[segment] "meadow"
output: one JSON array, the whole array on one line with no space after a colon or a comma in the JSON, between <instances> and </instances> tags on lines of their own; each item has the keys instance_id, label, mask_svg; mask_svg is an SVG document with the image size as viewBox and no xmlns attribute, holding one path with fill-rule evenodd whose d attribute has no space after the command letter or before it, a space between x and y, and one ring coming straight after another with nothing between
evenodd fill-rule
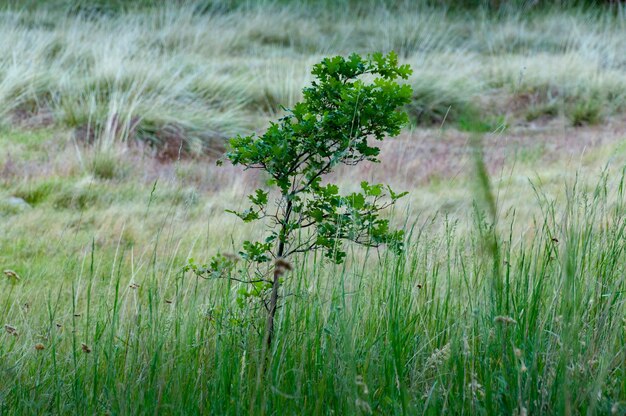
<instances>
[{"instance_id":1,"label":"meadow","mask_svg":"<svg viewBox=\"0 0 626 416\"><path fill-rule=\"evenodd\" d=\"M43 414L486 414L528 415L553 414L626 414L626 202L624 192L626 165L626 9L620 5L534 6L459 8L424 2L307 2L135 2L0 2L0 271L0 415ZM409 124L398 137L382 142L381 163L342 167L330 177L345 194L357 188L362 179L410 192L387 216L407 233L405 254L350 245L346 263L335 266L313 251L292 258L293 270L286 274L272 349L263 357L265 314L254 299L242 298L239 282L222 279L204 280L182 270L190 257L203 262L218 252L236 254L242 241L263 233L224 210L246 208L246 196L267 181L264 175L217 163L229 137L261 130L301 99L313 64L328 56L394 50L413 69Z\"/></svg>"}]
</instances>

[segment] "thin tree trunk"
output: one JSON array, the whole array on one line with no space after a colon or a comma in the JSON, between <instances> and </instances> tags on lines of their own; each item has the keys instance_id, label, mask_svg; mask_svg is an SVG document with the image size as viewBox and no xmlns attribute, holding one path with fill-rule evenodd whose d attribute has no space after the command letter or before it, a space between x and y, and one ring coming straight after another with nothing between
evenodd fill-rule
<instances>
[{"instance_id":1,"label":"thin tree trunk","mask_svg":"<svg viewBox=\"0 0 626 416\"><path fill-rule=\"evenodd\" d=\"M266 347L268 351L271 346L274 330L274 325L275 315L277 307L278 298L279 282L279 274L275 269L274 274L271 296L266 328Z\"/></svg>"},{"instance_id":2,"label":"thin tree trunk","mask_svg":"<svg viewBox=\"0 0 626 416\"><path fill-rule=\"evenodd\" d=\"M280 271L275 267L274 272L272 288L266 328L266 348L269 352L271 345L274 332L274 328L275 316L277 308L278 298L278 292L280 284L279 277L280 279ZM285 242L287 235L287 228L292 208L292 203L290 200L287 205L284 222L279 237L279 243L276 255L276 259L280 259L284 254L285 246Z\"/></svg>"}]
</instances>

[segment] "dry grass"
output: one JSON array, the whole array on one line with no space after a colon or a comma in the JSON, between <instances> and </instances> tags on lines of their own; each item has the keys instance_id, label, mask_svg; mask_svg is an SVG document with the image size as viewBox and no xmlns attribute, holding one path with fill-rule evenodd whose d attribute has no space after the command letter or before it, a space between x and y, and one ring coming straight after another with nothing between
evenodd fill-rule
<instances>
[{"instance_id":1,"label":"dry grass","mask_svg":"<svg viewBox=\"0 0 626 416\"><path fill-rule=\"evenodd\" d=\"M416 92L412 113L418 122L439 124L445 119L449 124L468 115L483 117L490 115L505 116L512 122L523 119L527 113L568 116L572 124L597 122L626 108L626 61L622 49L623 20L609 14L575 11L526 16L513 13L497 19L478 15L471 17L417 6L403 10L371 10L355 17L345 5L331 11L308 6L265 4L199 13L195 3L176 6L166 3L156 8L102 16L74 14L43 8L31 10L6 9L0 13L0 119L32 126L54 124L74 130L77 138L89 141L97 137L106 148L113 142L137 137L151 143L167 143L178 149L181 140L190 143L191 151L218 144L226 137L262 127L265 121L300 99L300 89L308 83L311 64L330 54L395 50L416 70L412 79ZM590 101L594 109L579 106Z\"/></svg>"}]
</instances>

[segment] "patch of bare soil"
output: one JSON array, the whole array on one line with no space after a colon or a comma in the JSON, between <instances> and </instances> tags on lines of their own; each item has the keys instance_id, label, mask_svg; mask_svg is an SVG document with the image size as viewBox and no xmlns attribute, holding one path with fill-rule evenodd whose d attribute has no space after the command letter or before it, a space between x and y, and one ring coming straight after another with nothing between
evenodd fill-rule
<instances>
[{"instance_id":1,"label":"patch of bare soil","mask_svg":"<svg viewBox=\"0 0 626 416\"><path fill-rule=\"evenodd\" d=\"M20 107L13 110L10 115L11 123L22 128L40 128L52 126L55 122L54 114L50 108L46 106L39 106L34 110L26 106Z\"/></svg>"},{"instance_id":2,"label":"patch of bare soil","mask_svg":"<svg viewBox=\"0 0 626 416\"><path fill-rule=\"evenodd\" d=\"M400 137L381 143L380 164L363 164L358 166L357 171L341 169L337 177L348 176L368 178L373 181L387 182L407 187L422 185L432 180L449 179L473 174L472 141L472 134L451 130L431 129L404 133ZM491 173L496 174L504 168L517 164L531 164L536 166L538 170L558 160L577 160L588 150L626 139L626 120L611 122L600 126L578 127L570 127L556 120L550 124L517 126L503 132L488 134L483 136L482 143L485 161Z\"/></svg>"}]
</instances>

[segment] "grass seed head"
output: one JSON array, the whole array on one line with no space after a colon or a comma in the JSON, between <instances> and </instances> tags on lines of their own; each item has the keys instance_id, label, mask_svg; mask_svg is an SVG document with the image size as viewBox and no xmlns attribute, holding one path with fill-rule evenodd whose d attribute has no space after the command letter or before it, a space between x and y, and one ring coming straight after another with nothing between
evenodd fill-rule
<instances>
[{"instance_id":1,"label":"grass seed head","mask_svg":"<svg viewBox=\"0 0 626 416\"><path fill-rule=\"evenodd\" d=\"M477 381L477 379L473 377L471 381L467 384L467 389L472 392L473 395L476 396L478 395L483 396L484 394L483 386Z\"/></svg>"},{"instance_id":2,"label":"grass seed head","mask_svg":"<svg viewBox=\"0 0 626 416\"><path fill-rule=\"evenodd\" d=\"M17 333L17 329L14 327L8 324L5 324L4 328L8 334L13 335L16 333Z\"/></svg>"},{"instance_id":3,"label":"grass seed head","mask_svg":"<svg viewBox=\"0 0 626 416\"><path fill-rule=\"evenodd\" d=\"M34 348L36 349L34 350L41 351L45 349L45 348L44 344L40 343L36 343L38 344L35 344Z\"/></svg>"},{"instance_id":4,"label":"grass seed head","mask_svg":"<svg viewBox=\"0 0 626 416\"><path fill-rule=\"evenodd\" d=\"M356 398L355 403L356 407L361 410L364 414L373 414L371 407L368 402L360 398Z\"/></svg>"},{"instance_id":5,"label":"grass seed head","mask_svg":"<svg viewBox=\"0 0 626 416\"><path fill-rule=\"evenodd\" d=\"M282 258L278 258L275 262L275 269L274 273L278 276L280 276L284 275L287 271L291 271L293 268L292 264L286 260Z\"/></svg>"},{"instance_id":6,"label":"grass seed head","mask_svg":"<svg viewBox=\"0 0 626 416\"><path fill-rule=\"evenodd\" d=\"M449 343L439 349L435 349L431 355L426 361L424 367L427 370L431 369L432 370L436 370L440 366L446 361L447 361L450 356L451 349Z\"/></svg>"},{"instance_id":7,"label":"grass seed head","mask_svg":"<svg viewBox=\"0 0 626 416\"><path fill-rule=\"evenodd\" d=\"M8 270L4 270L3 272L11 282L16 283L20 281L21 279L20 277L15 271L7 269Z\"/></svg>"},{"instance_id":8,"label":"grass seed head","mask_svg":"<svg viewBox=\"0 0 626 416\"><path fill-rule=\"evenodd\" d=\"M517 323L518 322L511 317L507 316L497 316L494 318L494 322L499 324L506 325L516 325Z\"/></svg>"},{"instance_id":9,"label":"grass seed head","mask_svg":"<svg viewBox=\"0 0 626 416\"><path fill-rule=\"evenodd\" d=\"M365 395L369 394L369 389L362 375L357 375L356 380L356 385L360 387Z\"/></svg>"},{"instance_id":10,"label":"grass seed head","mask_svg":"<svg viewBox=\"0 0 626 416\"><path fill-rule=\"evenodd\" d=\"M83 352L88 354L91 353L92 350L91 349L87 344L83 343L81 343L81 347Z\"/></svg>"}]
</instances>

